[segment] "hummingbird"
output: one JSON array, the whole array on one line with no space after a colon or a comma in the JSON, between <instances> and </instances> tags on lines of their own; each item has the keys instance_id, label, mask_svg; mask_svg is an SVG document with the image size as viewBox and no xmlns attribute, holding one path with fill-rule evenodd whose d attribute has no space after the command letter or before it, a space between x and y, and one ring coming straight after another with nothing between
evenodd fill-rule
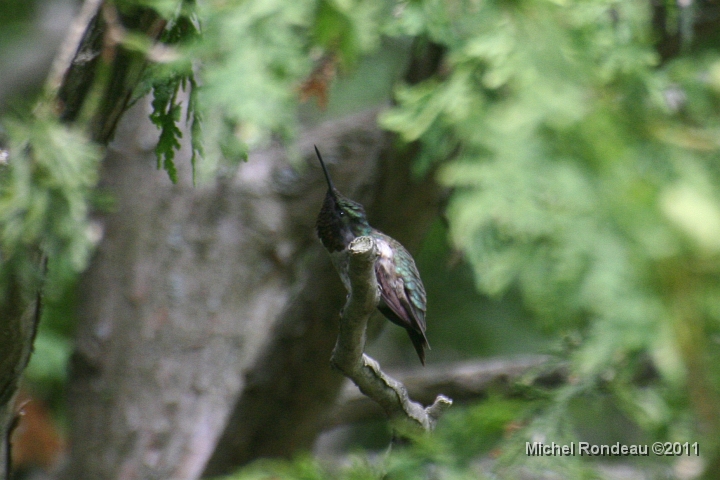
<instances>
[{"instance_id":1,"label":"hummingbird","mask_svg":"<svg viewBox=\"0 0 720 480\"><path fill-rule=\"evenodd\" d=\"M322 167L328 188L321 210L317 218L316 227L317 234L324 246L328 251L346 289L350 291L348 246L358 236L369 236L374 239L379 255L374 267L377 281L381 291L381 298L377 308L387 319L406 330L423 366L425 365L425 348L430 348L425 332L426 292L413 258L409 252L399 242L369 225L365 211L362 205L344 196L334 187L325 164L316 145L315 151Z\"/></svg>"}]
</instances>

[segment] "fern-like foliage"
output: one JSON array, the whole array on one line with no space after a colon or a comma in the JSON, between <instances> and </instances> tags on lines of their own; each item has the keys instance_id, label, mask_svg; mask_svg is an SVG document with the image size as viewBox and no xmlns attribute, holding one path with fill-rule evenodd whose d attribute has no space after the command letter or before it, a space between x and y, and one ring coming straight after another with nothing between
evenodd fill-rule
<instances>
[{"instance_id":1,"label":"fern-like foliage","mask_svg":"<svg viewBox=\"0 0 720 480\"><path fill-rule=\"evenodd\" d=\"M0 168L0 262L4 266L0 271L0 291L4 295L0 300L4 302L10 277L20 278L23 292L33 292L43 274L37 255L42 252L48 259L48 285L60 285L70 280L85 267L98 236L89 221L89 197L97 179L97 168L101 153L79 131L67 128L50 119L21 120L14 118L6 118L2 121L4 161Z\"/></svg>"},{"instance_id":2,"label":"fern-like foliage","mask_svg":"<svg viewBox=\"0 0 720 480\"><path fill-rule=\"evenodd\" d=\"M144 80L138 88L137 97L152 92L152 112L149 119L158 127L160 133L155 151L159 168L165 169L172 183L177 183L177 169L174 162L175 154L181 147L180 139L183 135L183 129L188 124L190 133L192 173L194 178L196 162L202 151L201 120L197 104L197 86L192 60L182 55L180 59L166 64L155 64L148 69ZM161 41L164 45L177 49L197 41L200 37L199 21L195 12L193 2L183 2L177 16L173 18L161 37ZM182 113L185 105L186 111L184 119Z\"/></svg>"},{"instance_id":3,"label":"fern-like foliage","mask_svg":"<svg viewBox=\"0 0 720 480\"><path fill-rule=\"evenodd\" d=\"M442 75L417 85L397 88L398 105L383 116L382 124L408 141L419 141L436 161L452 150L457 155L440 169L440 180L455 191L447 212L453 241L473 266L479 290L496 296L516 285L545 328L580 339L572 351L573 370L581 388L573 387L575 394L587 393L610 378L618 403L646 428L686 441L668 432L686 431L687 423L673 406L688 405L687 392L709 405L720 406L720 348L708 337L720 333L720 195L719 144L715 139L720 119L719 54L702 44L686 46L686 50L662 63L656 44L657 34L649 2L592 1L588 2L505 1L441 3L424 1L406 3L396 27L400 32L419 34L448 48ZM645 354L659 373L661 388L635 388L626 373L638 370ZM720 407L695 411L714 432L720 427Z\"/></svg>"}]
</instances>

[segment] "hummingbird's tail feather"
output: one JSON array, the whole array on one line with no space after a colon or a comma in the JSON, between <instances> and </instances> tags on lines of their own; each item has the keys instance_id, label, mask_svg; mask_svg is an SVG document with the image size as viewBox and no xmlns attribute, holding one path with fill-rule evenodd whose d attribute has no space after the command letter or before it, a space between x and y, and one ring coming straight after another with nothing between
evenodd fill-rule
<instances>
[{"instance_id":1,"label":"hummingbird's tail feather","mask_svg":"<svg viewBox=\"0 0 720 480\"><path fill-rule=\"evenodd\" d=\"M423 334L412 329L406 329L413 345L416 351L423 366L425 366L425 347L430 348L429 344L427 340Z\"/></svg>"}]
</instances>

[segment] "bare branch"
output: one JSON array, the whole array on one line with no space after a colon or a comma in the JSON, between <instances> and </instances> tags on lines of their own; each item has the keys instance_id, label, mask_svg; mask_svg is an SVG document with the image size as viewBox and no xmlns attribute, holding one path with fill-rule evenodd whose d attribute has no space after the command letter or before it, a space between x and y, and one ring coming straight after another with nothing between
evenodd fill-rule
<instances>
[{"instance_id":1,"label":"bare branch","mask_svg":"<svg viewBox=\"0 0 720 480\"><path fill-rule=\"evenodd\" d=\"M518 357L485 359L392 371L392 375L399 379L406 388L410 396L421 402L431 402L440 391L450 396L457 402L474 401L486 398L491 391L505 396L518 396L518 387L529 387L552 389L567 383L568 370L566 364L549 355L527 355ZM339 398L336 406L328 414L324 422L324 428L328 429L345 424L380 419L384 415L376 403L364 395L353 385L348 383Z\"/></svg>"},{"instance_id":2,"label":"bare branch","mask_svg":"<svg viewBox=\"0 0 720 480\"><path fill-rule=\"evenodd\" d=\"M372 237L358 237L349 246L349 272L351 291L341 315L340 330L330 363L354 382L362 392L380 405L385 412L394 422L394 427L404 432L408 430L421 431L432 431L440 415L452 404L452 400L443 395L438 395L433 404L426 408L410 399L406 388L402 383L385 374L375 360L363 353L365 344L365 333L368 319L377 306L380 297L374 271L374 264L378 254Z\"/></svg>"}]
</instances>

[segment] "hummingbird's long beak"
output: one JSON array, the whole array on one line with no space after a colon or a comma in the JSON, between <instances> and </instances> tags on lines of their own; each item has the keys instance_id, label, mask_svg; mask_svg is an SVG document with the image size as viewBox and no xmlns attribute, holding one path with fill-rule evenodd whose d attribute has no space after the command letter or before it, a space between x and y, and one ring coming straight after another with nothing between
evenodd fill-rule
<instances>
[{"instance_id":1,"label":"hummingbird's long beak","mask_svg":"<svg viewBox=\"0 0 720 480\"><path fill-rule=\"evenodd\" d=\"M333 184L321 155L316 145L314 145L315 151L317 156L319 160L325 176L329 189L329 191L333 197L336 197L336 190Z\"/></svg>"}]
</instances>

